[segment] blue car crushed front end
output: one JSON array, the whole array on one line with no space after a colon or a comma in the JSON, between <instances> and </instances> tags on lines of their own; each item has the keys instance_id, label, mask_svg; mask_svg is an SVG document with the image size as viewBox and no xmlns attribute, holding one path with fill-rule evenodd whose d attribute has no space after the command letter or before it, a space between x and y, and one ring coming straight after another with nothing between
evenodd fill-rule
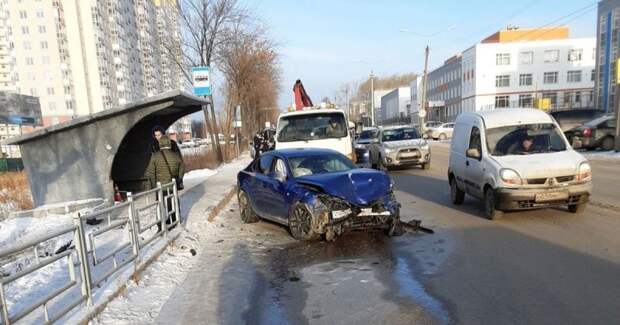
<instances>
[{"instance_id":1,"label":"blue car crushed front end","mask_svg":"<svg viewBox=\"0 0 620 325\"><path fill-rule=\"evenodd\" d=\"M347 171L306 176L294 178L297 185L297 200L305 205L313 216L312 227L315 233L333 235L338 235L348 230L377 228L392 231L398 225L400 204L396 201L393 191L391 180L384 172L368 169L355 169Z\"/></svg>"}]
</instances>

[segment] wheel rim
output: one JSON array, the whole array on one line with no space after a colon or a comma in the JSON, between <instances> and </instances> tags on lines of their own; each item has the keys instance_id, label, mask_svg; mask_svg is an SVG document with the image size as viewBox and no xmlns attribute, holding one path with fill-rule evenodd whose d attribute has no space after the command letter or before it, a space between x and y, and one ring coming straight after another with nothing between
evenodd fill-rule
<instances>
[{"instance_id":1,"label":"wheel rim","mask_svg":"<svg viewBox=\"0 0 620 325\"><path fill-rule=\"evenodd\" d=\"M294 215L296 223L296 224L292 226L296 227L301 235L305 235L309 233L310 231L310 221L309 223L310 216L308 211L302 207L295 208Z\"/></svg>"},{"instance_id":2,"label":"wheel rim","mask_svg":"<svg viewBox=\"0 0 620 325\"><path fill-rule=\"evenodd\" d=\"M241 192L239 196L239 203L241 211L241 215L244 217L248 216L247 215L247 209L248 203L247 198L244 192Z\"/></svg>"}]
</instances>

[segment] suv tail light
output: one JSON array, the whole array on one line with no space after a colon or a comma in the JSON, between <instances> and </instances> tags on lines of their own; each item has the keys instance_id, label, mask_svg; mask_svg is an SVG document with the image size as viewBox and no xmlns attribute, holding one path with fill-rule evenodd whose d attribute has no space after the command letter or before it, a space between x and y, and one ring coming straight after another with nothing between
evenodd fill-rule
<instances>
[{"instance_id":1,"label":"suv tail light","mask_svg":"<svg viewBox=\"0 0 620 325\"><path fill-rule=\"evenodd\" d=\"M588 137L592 136L592 129L590 128L585 128L583 132L583 135L587 137Z\"/></svg>"}]
</instances>

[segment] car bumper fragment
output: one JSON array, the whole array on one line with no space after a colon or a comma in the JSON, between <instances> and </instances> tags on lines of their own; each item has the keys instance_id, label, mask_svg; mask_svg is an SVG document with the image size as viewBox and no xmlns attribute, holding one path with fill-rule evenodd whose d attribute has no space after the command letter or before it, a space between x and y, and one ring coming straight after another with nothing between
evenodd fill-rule
<instances>
[{"instance_id":1,"label":"car bumper fragment","mask_svg":"<svg viewBox=\"0 0 620 325\"><path fill-rule=\"evenodd\" d=\"M523 210L577 204L587 203L592 190L592 182L576 184L571 185L530 189L500 189L496 190L497 204L496 208L502 210Z\"/></svg>"}]
</instances>

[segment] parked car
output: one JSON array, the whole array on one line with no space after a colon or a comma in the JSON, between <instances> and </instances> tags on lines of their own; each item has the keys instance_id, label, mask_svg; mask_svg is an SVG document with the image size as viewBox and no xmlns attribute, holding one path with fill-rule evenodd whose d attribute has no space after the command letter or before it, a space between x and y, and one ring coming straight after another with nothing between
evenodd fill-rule
<instances>
[{"instance_id":1,"label":"parked car","mask_svg":"<svg viewBox=\"0 0 620 325\"><path fill-rule=\"evenodd\" d=\"M543 111L534 109L504 109L471 113L463 113L457 118L450 150L448 177L451 190L451 201L455 204L462 204L466 193L485 202L485 215L490 219L501 218L503 211L532 209L557 206L567 206L570 212L581 213L585 208L592 190L590 165L582 155L572 149L554 119Z\"/></svg>"},{"instance_id":2,"label":"parked car","mask_svg":"<svg viewBox=\"0 0 620 325\"><path fill-rule=\"evenodd\" d=\"M436 127L430 127L427 132L428 139L429 138L431 138L437 140L444 140L452 138L453 129L454 127L454 123L444 123Z\"/></svg>"},{"instance_id":3,"label":"parked car","mask_svg":"<svg viewBox=\"0 0 620 325\"><path fill-rule=\"evenodd\" d=\"M411 166L418 165L425 169L430 168L431 156L430 146L426 140L422 139L416 129L410 126L393 126L381 129L377 139L373 139L369 147L369 156L371 167L376 169L380 169L401 166Z\"/></svg>"},{"instance_id":4,"label":"parked car","mask_svg":"<svg viewBox=\"0 0 620 325\"><path fill-rule=\"evenodd\" d=\"M601 148L608 151L614 149L615 142L616 120L614 115L604 115L588 122L581 126L577 127L565 132L565 134L574 149L582 148L590 150Z\"/></svg>"},{"instance_id":5,"label":"parked car","mask_svg":"<svg viewBox=\"0 0 620 325\"><path fill-rule=\"evenodd\" d=\"M374 127L370 127L368 128L364 128L363 130L355 140L354 143L354 147L356 159L356 163L361 164L367 164L369 161L369 152L368 147L372 141L378 139L379 129Z\"/></svg>"},{"instance_id":6,"label":"parked car","mask_svg":"<svg viewBox=\"0 0 620 325\"><path fill-rule=\"evenodd\" d=\"M347 231L363 229L384 229L388 235L392 235L399 223L399 204L395 199L390 178L384 172L358 168L347 157L336 151L328 149L300 148L269 151L255 160L246 168L238 174L238 196L241 218L244 223L257 222L261 217L289 227L291 235L298 240L311 240L323 235L326 240L332 240L337 236Z\"/></svg>"},{"instance_id":7,"label":"parked car","mask_svg":"<svg viewBox=\"0 0 620 325\"><path fill-rule=\"evenodd\" d=\"M420 131L424 138L427 138L428 136L427 131L431 128L440 126L444 122L436 121L426 121L426 122L422 124Z\"/></svg>"}]
</instances>

